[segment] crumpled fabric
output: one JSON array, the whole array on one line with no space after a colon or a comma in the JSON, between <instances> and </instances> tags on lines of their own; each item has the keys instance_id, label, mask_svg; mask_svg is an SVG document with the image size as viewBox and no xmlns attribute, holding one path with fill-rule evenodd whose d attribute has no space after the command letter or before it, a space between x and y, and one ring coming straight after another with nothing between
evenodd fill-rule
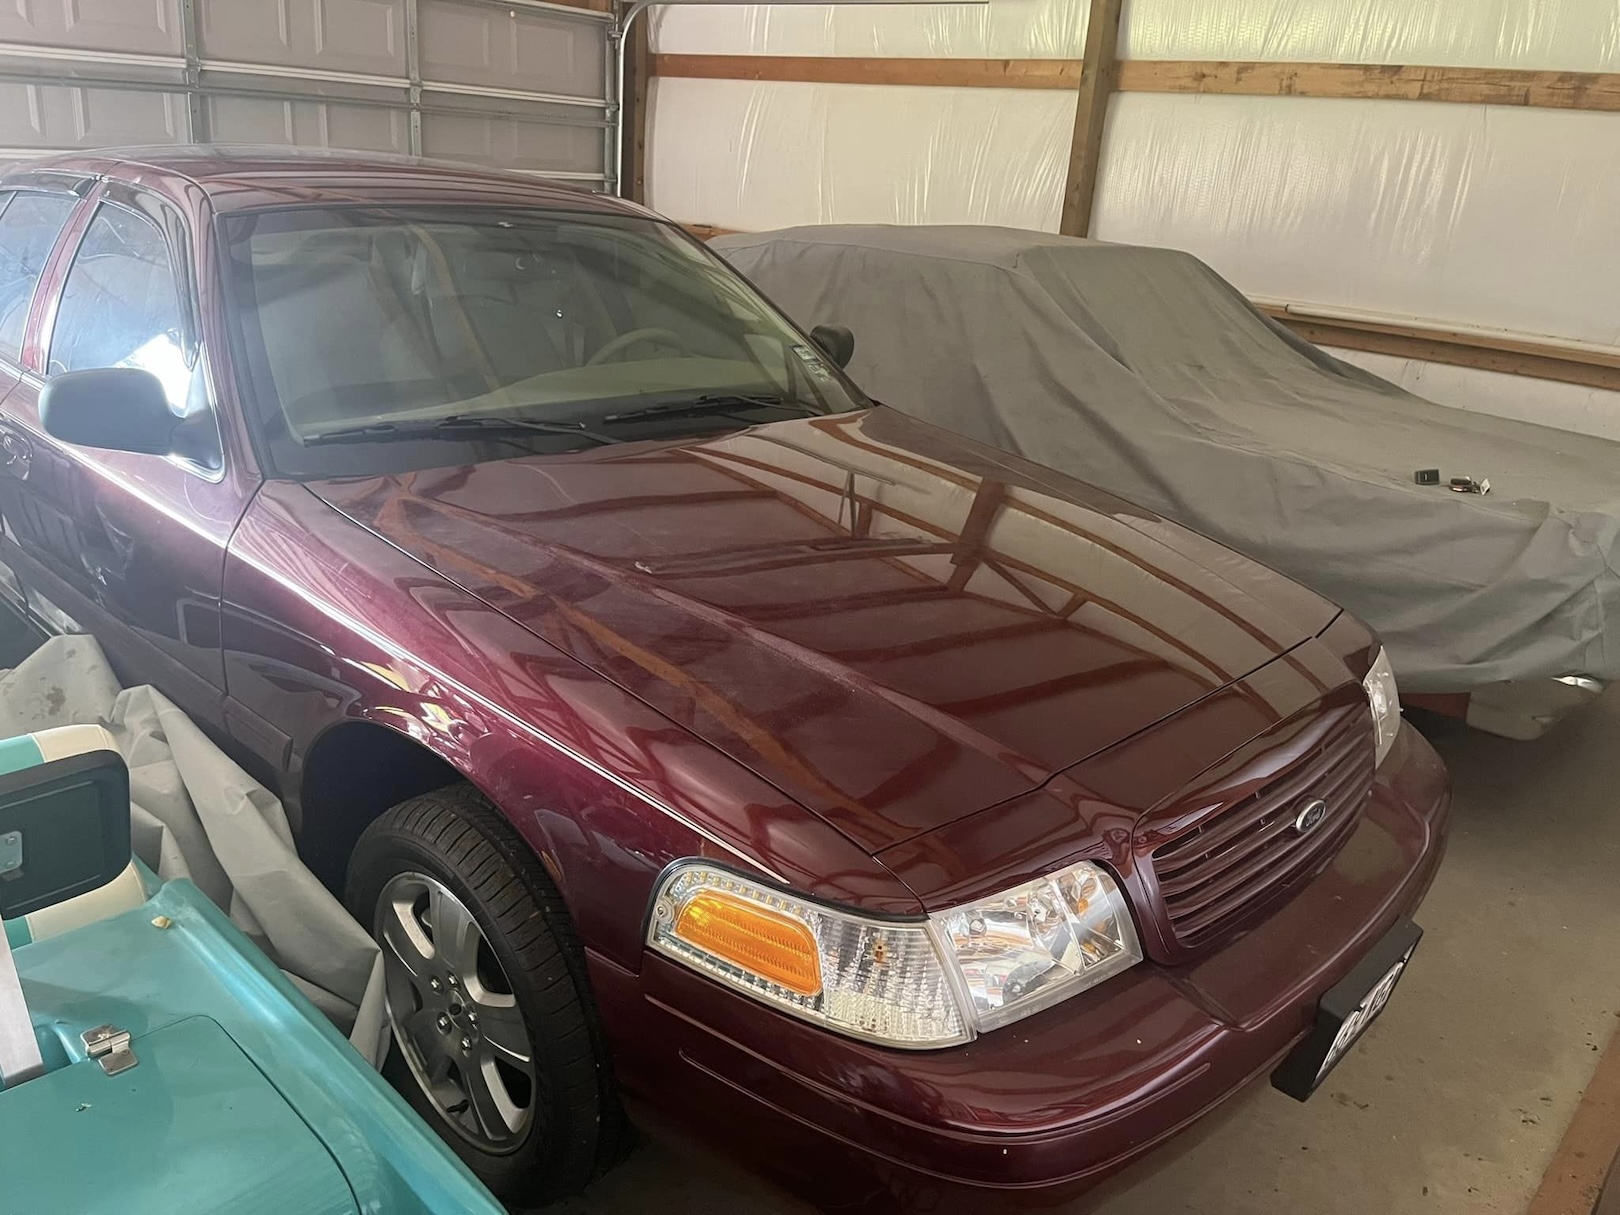
<instances>
[{"instance_id":1,"label":"crumpled fabric","mask_svg":"<svg viewBox=\"0 0 1620 1215\"><path fill-rule=\"evenodd\" d=\"M317 1007L350 1036L351 1043L377 1067L386 1048L382 963L379 948L333 895L301 863L282 803L216 747L185 714L153 687L121 688L94 638L78 635L52 638L12 670L0 673L0 738L74 724L99 724L111 731L129 768L134 853L162 879L188 878L267 954Z\"/></svg>"},{"instance_id":2,"label":"crumpled fabric","mask_svg":"<svg viewBox=\"0 0 1620 1215\"><path fill-rule=\"evenodd\" d=\"M1504 681L1574 675L1620 679L1620 442L1436 405L1316 349L1269 320L1200 260L1176 250L1110 245L1006 228L830 226L718 238L712 245L806 329L823 322L849 325L857 338L851 374L871 395L898 410L1051 467L1204 534L1285 574L1359 616L1380 632L1404 691L1458 692ZM1489 478L1493 492L1481 497L1413 483L1422 468Z\"/></svg>"}]
</instances>

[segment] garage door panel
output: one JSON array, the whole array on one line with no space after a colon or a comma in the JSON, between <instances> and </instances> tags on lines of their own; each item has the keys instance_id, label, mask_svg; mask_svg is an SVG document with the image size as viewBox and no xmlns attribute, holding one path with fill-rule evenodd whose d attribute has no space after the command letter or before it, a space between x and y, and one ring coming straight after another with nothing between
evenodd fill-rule
<instances>
[{"instance_id":1,"label":"garage door panel","mask_svg":"<svg viewBox=\"0 0 1620 1215\"><path fill-rule=\"evenodd\" d=\"M0 146L19 148L90 148L119 143L179 143L185 131L186 104L183 95L110 89L91 89L15 84L0 85Z\"/></svg>"},{"instance_id":2,"label":"garage door panel","mask_svg":"<svg viewBox=\"0 0 1620 1215\"><path fill-rule=\"evenodd\" d=\"M423 155L524 170L600 174L604 166L604 143L602 131L598 128L561 126L516 117L428 113L423 116Z\"/></svg>"},{"instance_id":3,"label":"garage door panel","mask_svg":"<svg viewBox=\"0 0 1620 1215\"><path fill-rule=\"evenodd\" d=\"M325 103L320 108L325 110L325 136L329 147L405 154L409 152L409 116L405 110L354 106Z\"/></svg>"},{"instance_id":4,"label":"garage door panel","mask_svg":"<svg viewBox=\"0 0 1620 1215\"><path fill-rule=\"evenodd\" d=\"M28 72L0 86L0 150L66 149L137 143L180 143L196 134L214 141L410 153L603 180L610 20L593 13L487 0L0 0L0 41L20 44L14 57ZM95 65L96 86L57 85L63 58ZM105 57L108 51L162 54L166 61ZM188 99L185 47L195 50ZM412 60L419 70L420 94L408 86ZM406 19L415 12L415 46Z\"/></svg>"},{"instance_id":5,"label":"garage door panel","mask_svg":"<svg viewBox=\"0 0 1620 1215\"><path fill-rule=\"evenodd\" d=\"M49 146L45 136L45 124L43 90L39 85L3 84L0 88L0 147L26 147Z\"/></svg>"},{"instance_id":6,"label":"garage door panel","mask_svg":"<svg viewBox=\"0 0 1620 1215\"><path fill-rule=\"evenodd\" d=\"M606 24L586 22L533 9L509 9L444 0L421 0L419 8L420 56L423 80L595 98L604 96Z\"/></svg>"},{"instance_id":7,"label":"garage door panel","mask_svg":"<svg viewBox=\"0 0 1620 1215\"><path fill-rule=\"evenodd\" d=\"M346 105L341 102L252 98L214 97L209 99L209 123L214 139L220 142L319 147L403 153L409 149L409 120L405 111L373 106Z\"/></svg>"},{"instance_id":8,"label":"garage door panel","mask_svg":"<svg viewBox=\"0 0 1620 1215\"><path fill-rule=\"evenodd\" d=\"M204 58L296 69L307 68L403 78L406 74L404 0L199 0L199 42Z\"/></svg>"},{"instance_id":9,"label":"garage door panel","mask_svg":"<svg viewBox=\"0 0 1620 1215\"><path fill-rule=\"evenodd\" d=\"M187 108L183 95L101 89L46 90L64 93L71 109L72 137L61 142L68 146L93 147L115 144L167 143L180 141L185 137Z\"/></svg>"},{"instance_id":10,"label":"garage door panel","mask_svg":"<svg viewBox=\"0 0 1620 1215\"><path fill-rule=\"evenodd\" d=\"M177 0L5 0L0 5L0 40L81 50L102 50L179 55L184 52Z\"/></svg>"}]
</instances>

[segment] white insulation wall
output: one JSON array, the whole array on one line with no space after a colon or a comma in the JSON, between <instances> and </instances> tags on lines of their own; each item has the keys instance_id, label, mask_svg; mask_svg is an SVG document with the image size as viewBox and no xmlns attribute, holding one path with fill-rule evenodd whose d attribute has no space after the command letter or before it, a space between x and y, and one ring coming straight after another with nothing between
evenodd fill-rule
<instances>
[{"instance_id":1,"label":"white insulation wall","mask_svg":"<svg viewBox=\"0 0 1620 1215\"><path fill-rule=\"evenodd\" d=\"M1620 346L1620 114L1427 102L1121 93L1111 103L1092 234L1102 239L1187 248L1254 296ZM673 218L749 230L824 222L987 223L1056 230L1076 99L1071 91L840 85L661 78L654 81L649 122L649 202ZM1620 72L1620 3L1604 0L1125 0L1122 58L1382 63ZM775 7L700 5L651 9L653 50L668 53L1079 59L1084 46L1087 0L992 0L987 6ZM1441 402L1620 438L1620 395L1559 384L1362 355L1345 356Z\"/></svg>"}]
</instances>

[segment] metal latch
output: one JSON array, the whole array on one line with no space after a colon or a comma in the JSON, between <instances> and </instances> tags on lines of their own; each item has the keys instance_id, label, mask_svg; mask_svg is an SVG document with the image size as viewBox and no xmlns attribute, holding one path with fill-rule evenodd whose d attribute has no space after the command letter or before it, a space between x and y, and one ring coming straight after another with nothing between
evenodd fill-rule
<instances>
[{"instance_id":1,"label":"metal latch","mask_svg":"<svg viewBox=\"0 0 1620 1215\"><path fill-rule=\"evenodd\" d=\"M20 831L0 832L0 878L10 878L23 866L23 837Z\"/></svg>"},{"instance_id":2,"label":"metal latch","mask_svg":"<svg viewBox=\"0 0 1620 1215\"><path fill-rule=\"evenodd\" d=\"M130 1047L131 1035L109 1023L84 1032L81 1037L89 1056L98 1060L104 1073L110 1077L136 1066L138 1061Z\"/></svg>"}]
</instances>

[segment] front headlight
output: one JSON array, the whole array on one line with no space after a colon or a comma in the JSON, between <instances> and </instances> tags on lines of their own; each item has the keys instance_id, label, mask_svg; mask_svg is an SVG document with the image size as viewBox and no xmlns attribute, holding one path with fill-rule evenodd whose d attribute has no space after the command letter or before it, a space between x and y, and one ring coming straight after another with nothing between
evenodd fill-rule
<instances>
[{"instance_id":1,"label":"front headlight","mask_svg":"<svg viewBox=\"0 0 1620 1215\"><path fill-rule=\"evenodd\" d=\"M976 1028L992 1029L1031 1014L1086 989L1141 960L1141 951L1125 901L1111 875L1094 864L1085 861L1064 871L1017 888L992 899L932 917L965 984Z\"/></svg>"},{"instance_id":2,"label":"front headlight","mask_svg":"<svg viewBox=\"0 0 1620 1215\"><path fill-rule=\"evenodd\" d=\"M775 1007L848 1035L896 1047L927 1048L953 1045L1042 1009L1140 961L1141 953L1125 902L1110 874L1086 862L977 904L937 914L928 921L884 921L821 905L701 862L685 862L669 871L655 897L647 938L649 947Z\"/></svg>"},{"instance_id":3,"label":"front headlight","mask_svg":"<svg viewBox=\"0 0 1620 1215\"><path fill-rule=\"evenodd\" d=\"M1376 741L1376 764L1381 765L1398 736L1401 723L1401 710L1396 682L1386 651L1381 648L1364 682L1375 727Z\"/></svg>"}]
</instances>

